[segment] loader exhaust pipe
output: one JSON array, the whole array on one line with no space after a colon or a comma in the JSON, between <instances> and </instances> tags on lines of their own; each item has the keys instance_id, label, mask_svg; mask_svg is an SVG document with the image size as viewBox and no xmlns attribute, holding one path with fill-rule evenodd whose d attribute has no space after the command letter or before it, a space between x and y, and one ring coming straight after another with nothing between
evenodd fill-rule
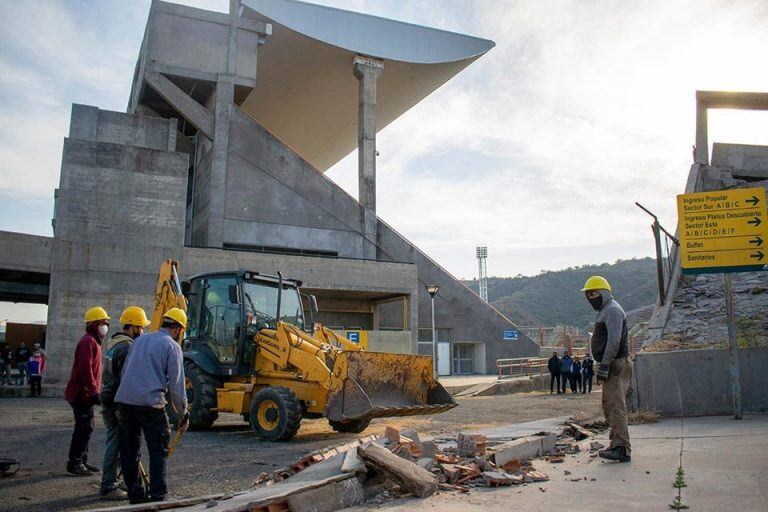
<instances>
[{"instance_id":1,"label":"loader exhaust pipe","mask_svg":"<svg viewBox=\"0 0 768 512\"><path fill-rule=\"evenodd\" d=\"M283 276L282 272L278 270L277 275L278 273L278 286L277 305L277 309L275 318L276 326L280 320L281 306L281 302L283 287Z\"/></svg>"}]
</instances>

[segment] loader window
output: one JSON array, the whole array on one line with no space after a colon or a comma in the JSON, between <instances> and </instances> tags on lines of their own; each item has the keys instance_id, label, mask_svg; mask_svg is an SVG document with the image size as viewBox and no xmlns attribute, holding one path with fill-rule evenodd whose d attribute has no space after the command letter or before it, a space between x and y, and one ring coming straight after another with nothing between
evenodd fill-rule
<instances>
[{"instance_id":1,"label":"loader window","mask_svg":"<svg viewBox=\"0 0 768 512\"><path fill-rule=\"evenodd\" d=\"M206 284L203 288L203 305L202 309L200 335L208 346L215 352L221 363L230 364L235 364L238 340L237 336L241 322L240 306L230 300L230 285L236 285L236 280L234 276L214 277L206 279Z\"/></svg>"},{"instance_id":2,"label":"loader window","mask_svg":"<svg viewBox=\"0 0 768 512\"><path fill-rule=\"evenodd\" d=\"M253 324L267 324L271 329L276 326L275 317L277 309L278 284L264 281L245 281L244 286L244 304L247 320ZM282 295L280 320L294 325L304 330L304 322L302 305L296 288L284 285Z\"/></svg>"}]
</instances>

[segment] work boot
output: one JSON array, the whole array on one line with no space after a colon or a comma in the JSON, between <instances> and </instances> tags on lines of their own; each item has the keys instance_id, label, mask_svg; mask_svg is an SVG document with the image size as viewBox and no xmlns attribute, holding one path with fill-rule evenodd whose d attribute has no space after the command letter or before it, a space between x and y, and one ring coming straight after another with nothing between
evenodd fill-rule
<instances>
[{"instance_id":1,"label":"work boot","mask_svg":"<svg viewBox=\"0 0 768 512\"><path fill-rule=\"evenodd\" d=\"M116 487L106 492L102 492L99 499L106 500L115 501L128 500L128 493L117 487Z\"/></svg>"},{"instance_id":2,"label":"work boot","mask_svg":"<svg viewBox=\"0 0 768 512\"><path fill-rule=\"evenodd\" d=\"M619 462L627 462L631 461L631 457L625 446L620 446L609 449L603 450L598 450L598 455L602 458Z\"/></svg>"},{"instance_id":3,"label":"work boot","mask_svg":"<svg viewBox=\"0 0 768 512\"><path fill-rule=\"evenodd\" d=\"M83 465L89 472L94 473L98 473L100 472L100 468L97 467L87 463L88 462L84 462Z\"/></svg>"},{"instance_id":4,"label":"work boot","mask_svg":"<svg viewBox=\"0 0 768 512\"><path fill-rule=\"evenodd\" d=\"M89 476L93 474L81 463L71 464L73 463L68 463L66 469L67 472L73 475L78 476Z\"/></svg>"}]
</instances>

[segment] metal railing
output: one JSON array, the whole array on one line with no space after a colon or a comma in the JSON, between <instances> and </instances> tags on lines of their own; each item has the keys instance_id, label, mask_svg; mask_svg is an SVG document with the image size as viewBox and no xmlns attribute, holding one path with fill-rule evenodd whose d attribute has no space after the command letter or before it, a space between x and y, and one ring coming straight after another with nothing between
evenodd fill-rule
<instances>
[{"instance_id":1,"label":"metal railing","mask_svg":"<svg viewBox=\"0 0 768 512\"><path fill-rule=\"evenodd\" d=\"M657 273L659 292L659 305L662 306L665 304L666 291L669 287L673 272L673 265L675 253L680 241L660 224L656 215L636 201L635 204L655 220L651 226L654 238L657 266ZM664 238L661 237L663 232Z\"/></svg>"},{"instance_id":2,"label":"metal railing","mask_svg":"<svg viewBox=\"0 0 768 512\"><path fill-rule=\"evenodd\" d=\"M498 359L496 363L499 379L508 378L542 375L548 372L548 358L538 357L539 358L532 357L530 358L516 358ZM587 352L587 348L575 348L572 355L580 358L586 356Z\"/></svg>"}]
</instances>

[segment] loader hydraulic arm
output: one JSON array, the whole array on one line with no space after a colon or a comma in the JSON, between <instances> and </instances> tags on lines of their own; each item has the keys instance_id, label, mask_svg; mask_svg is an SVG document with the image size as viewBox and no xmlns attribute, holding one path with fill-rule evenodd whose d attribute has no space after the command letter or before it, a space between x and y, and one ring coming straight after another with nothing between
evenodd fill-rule
<instances>
[{"instance_id":1,"label":"loader hydraulic arm","mask_svg":"<svg viewBox=\"0 0 768 512\"><path fill-rule=\"evenodd\" d=\"M158 275L154 299L153 310L151 320L150 328L153 332L161 327L163 315L170 309L176 307L186 311L187 307L186 299L183 295L178 274L179 261L167 259L163 262Z\"/></svg>"}]
</instances>

